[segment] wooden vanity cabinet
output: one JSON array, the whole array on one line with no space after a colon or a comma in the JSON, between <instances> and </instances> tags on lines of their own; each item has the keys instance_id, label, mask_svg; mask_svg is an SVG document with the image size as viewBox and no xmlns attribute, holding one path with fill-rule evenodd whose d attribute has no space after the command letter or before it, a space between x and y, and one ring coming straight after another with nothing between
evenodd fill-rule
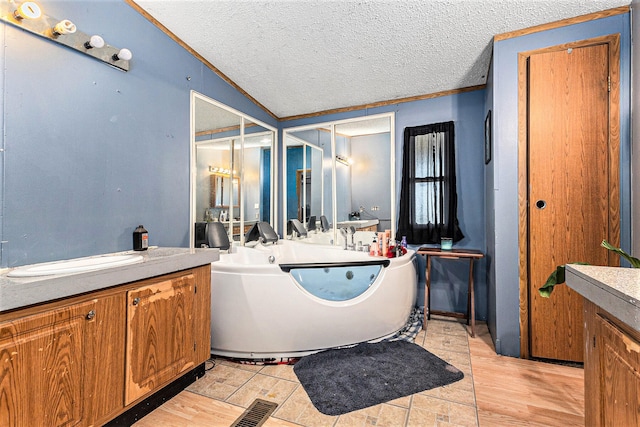
<instances>
[{"instance_id":1,"label":"wooden vanity cabinet","mask_svg":"<svg viewBox=\"0 0 640 427\"><path fill-rule=\"evenodd\" d=\"M0 314L0 426L83 426L102 425L209 358L210 348L210 264L187 270L115 287L68 299Z\"/></svg>"},{"instance_id":2,"label":"wooden vanity cabinet","mask_svg":"<svg viewBox=\"0 0 640 427\"><path fill-rule=\"evenodd\" d=\"M640 426L640 332L631 328L590 301L585 299L586 344L585 353L585 426Z\"/></svg>"},{"instance_id":3,"label":"wooden vanity cabinet","mask_svg":"<svg viewBox=\"0 0 640 427\"><path fill-rule=\"evenodd\" d=\"M121 374L124 367L124 360L114 354L124 343L124 295L112 295L74 303L66 306L35 313L0 323L0 426L33 426L90 425L92 421L105 418L122 408L121 396L124 389L124 381Z\"/></svg>"}]
</instances>

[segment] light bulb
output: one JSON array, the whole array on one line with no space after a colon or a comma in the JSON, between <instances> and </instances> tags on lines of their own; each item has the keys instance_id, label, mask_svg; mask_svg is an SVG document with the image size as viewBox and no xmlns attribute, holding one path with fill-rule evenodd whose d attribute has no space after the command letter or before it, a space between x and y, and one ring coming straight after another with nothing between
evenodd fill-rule
<instances>
[{"instance_id":1,"label":"light bulb","mask_svg":"<svg viewBox=\"0 0 640 427\"><path fill-rule=\"evenodd\" d=\"M26 19L24 18L31 19L38 19L41 15L41 10L39 6L34 2L25 2L20 5L14 12L14 17L19 20Z\"/></svg>"},{"instance_id":2,"label":"light bulb","mask_svg":"<svg viewBox=\"0 0 640 427\"><path fill-rule=\"evenodd\" d=\"M85 49L97 48L101 48L103 47L105 43L103 38L102 37L97 35L90 36L90 40L85 42L84 45Z\"/></svg>"},{"instance_id":3,"label":"light bulb","mask_svg":"<svg viewBox=\"0 0 640 427\"><path fill-rule=\"evenodd\" d=\"M76 25L71 22L72 21L66 20L64 20L59 22L54 26L53 31L54 35L59 35L72 34L76 32Z\"/></svg>"},{"instance_id":4,"label":"light bulb","mask_svg":"<svg viewBox=\"0 0 640 427\"><path fill-rule=\"evenodd\" d=\"M113 55L112 58L114 61L123 60L128 61L132 59L132 53L129 49L123 48L118 53Z\"/></svg>"}]
</instances>

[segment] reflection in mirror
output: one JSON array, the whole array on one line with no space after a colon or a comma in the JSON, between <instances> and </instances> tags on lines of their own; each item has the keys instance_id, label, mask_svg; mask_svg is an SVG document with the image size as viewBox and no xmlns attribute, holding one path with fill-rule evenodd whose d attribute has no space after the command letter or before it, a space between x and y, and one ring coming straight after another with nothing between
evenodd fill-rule
<instances>
[{"instance_id":1,"label":"reflection in mirror","mask_svg":"<svg viewBox=\"0 0 640 427\"><path fill-rule=\"evenodd\" d=\"M320 243L330 243L339 244L340 233L335 232L338 228L351 227L360 232L370 232L391 230L391 236L395 237L395 180L394 117L393 113L288 129L283 132L286 147L285 202L285 222L294 218L308 225L307 221L310 216L316 216L318 223L315 228L320 228L320 219L323 214L332 227L331 237L314 240Z\"/></svg>"},{"instance_id":2,"label":"reflection in mirror","mask_svg":"<svg viewBox=\"0 0 640 427\"><path fill-rule=\"evenodd\" d=\"M337 215L339 227L352 225L358 230L379 231L392 230L392 236L395 235L395 221L391 213L395 211L395 203L391 193L393 176L390 172L393 168L391 145L391 117L383 117L340 123L335 125L336 141L336 175L337 183L346 183L336 187Z\"/></svg>"},{"instance_id":3,"label":"reflection in mirror","mask_svg":"<svg viewBox=\"0 0 640 427\"><path fill-rule=\"evenodd\" d=\"M295 219L306 224L311 216L318 218L325 213L323 196L325 186L323 172L323 148L318 145L317 131L309 132L291 133L286 139L286 157L285 161L287 182L293 184L286 187L286 219Z\"/></svg>"},{"instance_id":4,"label":"reflection in mirror","mask_svg":"<svg viewBox=\"0 0 640 427\"><path fill-rule=\"evenodd\" d=\"M192 232L192 246L199 247L207 244L205 233L206 223L215 221L222 222L231 240L244 243L244 232L257 221L272 222L272 151L276 137L274 129L202 95L192 92L192 126L193 130L192 179L192 223L196 224Z\"/></svg>"},{"instance_id":5,"label":"reflection in mirror","mask_svg":"<svg viewBox=\"0 0 640 427\"><path fill-rule=\"evenodd\" d=\"M245 125L245 134L243 154L243 181L242 186L243 202L241 206L241 213L244 223L244 234L254 223L262 221L271 223L271 176L272 153L271 148L274 143L274 132L256 123L246 120Z\"/></svg>"},{"instance_id":6,"label":"reflection in mirror","mask_svg":"<svg viewBox=\"0 0 640 427\"><path fill-rule=\"evenodd\" d=\"M225 170L218 172L218 167L210 167L210 171L215 172L210 175L210 207L217 208L229 209L232 198L235 203L234 208L239 209L238 201L240 200L239 191L239 180L236 176L232 178L230 174L224 173ZM234 195L232 196L230 191L232 188L236 189ZM233 187L231 181L233 178Z\"/></svg>"}]
</instances>

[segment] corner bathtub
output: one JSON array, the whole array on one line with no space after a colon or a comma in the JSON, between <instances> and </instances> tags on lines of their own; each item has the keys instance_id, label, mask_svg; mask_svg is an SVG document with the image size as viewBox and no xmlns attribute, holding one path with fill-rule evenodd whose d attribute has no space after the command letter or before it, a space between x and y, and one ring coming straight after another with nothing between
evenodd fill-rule
<instances>
[{"instance_id":1,"label":"corner bathtub","mask_svg":"<svg viewBox=\"0 0 640 427\"><path fill-rule=\"evenodd\" d=\"M404 326L415 304L417 276L414 263L415 253L411 251L399 258L370 257L367 253L342 250L333 246L313 245L280 239L277 245L249 247L238 247L235 253L221 255L220 260L212 263L211 328L211 353L220 356L250 359L262 359L299 357L329 348L384 338L393 334Z\"/></svg>"}]
</instances>

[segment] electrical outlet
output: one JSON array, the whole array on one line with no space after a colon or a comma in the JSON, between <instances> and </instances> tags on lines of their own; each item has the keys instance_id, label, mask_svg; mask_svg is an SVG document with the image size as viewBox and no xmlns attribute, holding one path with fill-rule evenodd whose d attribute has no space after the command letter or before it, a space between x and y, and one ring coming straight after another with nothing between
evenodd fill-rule
<instances>
[{"instance_id":1,"label":"electrical outlet","mask_svg":"<svg viewBox=\"0 0 640 427\"><path fill-rule=\"evenodd\" d=\"M259 203L255 203L254 206L255 209L259 209Z\"/></svg>"},{"instance_id":2,"label":"electrical outlet","mask_svg":"<svg viewBox=\"0 0 640 427\"><path fill-rule=\"evenodd\" d=\"M259 219L259 213L256 213L255 215L255 219Z\"/></svg>"}]
</instances>

